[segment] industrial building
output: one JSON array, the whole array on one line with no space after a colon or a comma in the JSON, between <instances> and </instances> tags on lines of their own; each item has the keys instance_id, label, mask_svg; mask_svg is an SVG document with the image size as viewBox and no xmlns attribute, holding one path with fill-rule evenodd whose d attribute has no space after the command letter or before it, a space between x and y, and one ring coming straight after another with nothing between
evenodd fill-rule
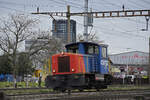
<instances>
[{"instance_id":1,"label":"industrial building","mask_svg":"<svg viewBox=\"0 0 150 100\"><path fill-rule=\"evenodd\" d=\"M149 61L149 53L137 51L133 51L131 52L127 52L118 54L114 54L109 56L111 61L112 61L114 67L119 69L120 70L120 73L124 73L126 75L136 75L143 76L141 77L147 76ZM119 73L119 71L115 73L114 71L114 75L122 75L120 74L116 74Z\"/></svg>"},{"instance_id":2,"label":"industrial building","mask_svg":"<svg viewBox=\"0 0 150 100\"><path fill-rule=\"evenodd\" d=\"M62 39L63 42L66 43L67 43L68 37L68 33L67 29L68 31L67 20L59 19L61 20L53 20L52 25L52 34L54 37ZM72 20L70 20L70 42L76 42L76 21Z\"/></svg>"}]
</instances>

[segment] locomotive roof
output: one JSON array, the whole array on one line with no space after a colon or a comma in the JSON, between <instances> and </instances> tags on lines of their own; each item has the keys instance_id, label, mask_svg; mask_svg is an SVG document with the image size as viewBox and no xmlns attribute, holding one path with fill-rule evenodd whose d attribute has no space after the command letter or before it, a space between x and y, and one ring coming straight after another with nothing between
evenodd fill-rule
<instances>
[{"instance_id":1,"label":"locomotive roof","mask_svg":"<svg viewBox=\"0 0 150 100\"><path fill-rule=\"evenodd\" d=\"M73 45L77 45L81 43L86 44L90 44L99 46L108 47L108 45L104 44L97 44L99 43L89 42L82 41L80 42L76 42L67 44L65 47Z\"/></svg>"}]
</instances>

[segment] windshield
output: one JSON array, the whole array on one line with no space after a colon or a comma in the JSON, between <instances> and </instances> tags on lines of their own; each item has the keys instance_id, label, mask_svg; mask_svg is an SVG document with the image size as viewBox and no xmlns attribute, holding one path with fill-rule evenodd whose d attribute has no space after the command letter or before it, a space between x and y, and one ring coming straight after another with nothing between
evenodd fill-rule
<instances>
[{"instance_id":1,"label":"windshield","mask_svg":"<svg viewBox=\"0 0 150 100\"><path fill-rule=\"evenodd\" d=\"M85 46L85 54L99 54L99 50L98 46L92 45L88 45L90 44L86 45Z\"/></svg>"},{"instance_id":2,"label":"windshield","mask_svg":"<svg viewBox=\"0 0 150 100\"><path fill-rule=\"evenodd\" d=\"M78 45L74 45L72 46L71 46L67 48L67 52L74 53L78 53Z\"/></svg>"}]
</instances>

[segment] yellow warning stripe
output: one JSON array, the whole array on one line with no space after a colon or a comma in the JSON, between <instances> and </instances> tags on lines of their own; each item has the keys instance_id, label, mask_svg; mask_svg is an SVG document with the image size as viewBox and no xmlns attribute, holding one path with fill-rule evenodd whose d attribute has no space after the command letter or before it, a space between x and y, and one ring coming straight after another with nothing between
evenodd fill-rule
<instances>
[{"instance_id":1,"label":"yellow warning stripe","mask_svg":"<svg viewBox=\"0 0 150 100\"><path fill-rule=\"evenodd\" d=\"M81 72L80 65L80 55L78 60L79 66L79 72Z\"/></svg>"},{"instance_id":2,"label":"yellow warning stripe","mask_svg":"<svg viewBox=\"0 0 150 100\"><path fill-rule=\"evenodd\" d=\"M87 73L88 71L88 55L87 57Z\"/></svg>"},{"instance_id":3,"label":"yellow warning stripe","mask_svg":"<svg viewBox=\"0 0 150 100\"><path fill-rule=\"evenodd\" d=\"M82 63L83 73L87 72L85 70L84 58L82 56Z\"/></svg>"},{"instance_id":4,"label":"yellow warning stripe","mask_svg":"<svg viewBox=\"0 0 150 100\"><path fill-rule=\"evenodd\" d=\"M51 66L50 59L49 57L48 64L49 68L49 72L51 75Z\"/></svg>"}]
</instances>

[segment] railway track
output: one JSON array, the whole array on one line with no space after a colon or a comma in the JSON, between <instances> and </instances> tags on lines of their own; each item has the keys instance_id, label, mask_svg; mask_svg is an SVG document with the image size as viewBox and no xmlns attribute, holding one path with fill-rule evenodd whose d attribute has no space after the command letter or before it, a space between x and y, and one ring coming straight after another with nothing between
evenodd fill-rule
<instances>
[{"instance_id":1,"label":"railway track","mask_svg":"<svg viewBox=\"0 0 150 100\"><path fill-rule=\"evenodd\" d=\"M46 93L26 93L10 94L6 94L7 97L11 99L9 100L102 100L106 99L113 100L130 100L128 99L132 100L136 100L136 98L142 98L139 100L150 100L150 90L146 89L136 89L132 90L102 90L98 92L96 91L90 90L92 91L86 91L82 92L76 91L72 91L71 93L65 92L61 93L63 92L54 92L50 91ZM25 88L22 90L35 90L44 89L48 89L46 88ZM13 91L14 90L21 90L23 89L21 88L17 88L19 89L9 89L9 90ZM0 89L0 91L7 91L8 89ZM142 99L143 98L145 99Z\"/></svg>"},{"instance_id":2,"label":"railway track","mask_svg":"<svg viewBox=\"0 0 150 100\"><path fill-rule=\"evenodd\" d=\"M32 90L43 89L48 89L44 87L42 88L36 87L34 88L1 88L0 91L13 90L11 91L16 90L30 90L28 89Z\"/></svg>"}]
</instances>

